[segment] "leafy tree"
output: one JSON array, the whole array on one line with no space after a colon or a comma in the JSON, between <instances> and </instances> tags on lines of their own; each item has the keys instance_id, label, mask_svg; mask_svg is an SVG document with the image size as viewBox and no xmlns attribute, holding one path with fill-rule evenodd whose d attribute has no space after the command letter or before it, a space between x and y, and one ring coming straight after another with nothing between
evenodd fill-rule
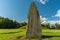
<instances>
[{"instance_id":1,"label":"leafy tree","mask_svg":"<svg viewBox=\"0 0 60 40\"><path fill-rule=\"evenodd\" d=\"M56 23L55 24L55 29L60 29L60 24Z\"/></svg>"},{"instance_id":2,"label":"leafy tree","mask_svg":"<svg viewBox=\"0 0 60 40\"><path fill-rule=\"evenodd\" d=\"M10 29L14 28L12 29L17 28L27 25L27 23L26 22L18 23L17 21L11 20L8 18L0 17L0 30L2 28L6 29Z\"/></svg>"}]
</instances>

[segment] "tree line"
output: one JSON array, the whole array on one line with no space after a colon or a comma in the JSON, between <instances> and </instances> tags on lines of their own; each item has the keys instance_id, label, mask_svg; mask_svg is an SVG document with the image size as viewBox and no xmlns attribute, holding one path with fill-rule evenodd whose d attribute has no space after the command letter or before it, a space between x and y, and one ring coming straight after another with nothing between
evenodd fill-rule
<instances>
[{"instance_id":1,"label":"tree line","mask_svg":"<svg viewBox=\"0 0 60 40\"><path fill-rule=\"evenodd\" d=\"M0 17L0 29L12 29L19 28L26 25L28 24L26 22L22 22L20 23L16 21L12 20L8 18Z\"/></svg>"},{"instance_id":2,"label":"tree line","mask_svg":"<svg viewBox=\"0 0 60 40\"><path fill-rule=\"evenodd\" d=\"M49 23L45 24L41 24L42 28L46 29L44 28L51 29L60 29L60 24L58 23L54 23L56 24L52 25Z\"/></svg>"}]
</instances>

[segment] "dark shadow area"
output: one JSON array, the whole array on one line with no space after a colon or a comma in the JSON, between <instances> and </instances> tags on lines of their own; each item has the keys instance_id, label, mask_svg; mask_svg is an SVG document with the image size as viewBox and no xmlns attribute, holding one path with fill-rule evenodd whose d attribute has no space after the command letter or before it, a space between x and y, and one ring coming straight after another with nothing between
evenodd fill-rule
<instances>
[{"instance_id":1,"label":"dark shadow area","mask_svg":"<svg viewBox=\"0 0 60 40\"><path fill-rule=\"evenodd\" d=\"M60 36L47 36L43 35L42 37L43 39L46 38L58 37L60 37Z\"/></svg>"},{"instance_id":2,"label":"dark shadow area","mask_svg":"<svg viewBox=\"0 0 60 40\"><path fill-rule=\"evenodd\" d=\"M20 36L16 38L19 39L25 36Z\"/></svg>"},{"instance_id":3,"label":"dark shadow area","mask_svg":"<svg viewBox=\"0 0 60 40\"><path fill-rule=\"evenodd\" d=\"M43 40L45 38L52 38L52 36L42 36Z\"/></svg>"}]
</instances>

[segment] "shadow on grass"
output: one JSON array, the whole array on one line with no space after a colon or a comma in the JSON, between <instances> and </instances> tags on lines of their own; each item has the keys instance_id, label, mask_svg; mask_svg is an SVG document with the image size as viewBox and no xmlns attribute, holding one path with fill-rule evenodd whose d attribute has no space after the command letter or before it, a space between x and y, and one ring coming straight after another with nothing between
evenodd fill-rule
<instances>
[{"instance_id":1,"label":"shadow on grass","mask_svg":"<svg viewBox=\"0 0 60 40\"><path fill-rule=\"evenodd\" d=\"M45 38L52 38L52 36L42 36L43 40Z\"/></svg>"},{"instance_id":2,"label":"shadow on grass","mask_svg":"<svg viewBox=\"0 0 60 40\"><path fill-rule=\"evenodd\" d=\"M1 34L12 34L21 32L23 31L19 31L15 32L11 32L5 33L0 33Z\"/></svg>"},{"instance_id":3,"label":"shadow on grass","mask_svg":"<svg viewBox=\"0 0 60 40\"><path fill-rule=\"evenodd\" d=\"M43 39L46 38L58 37L60 37L60 36L47 36L43 35L42 37Z\"/></svg>"}]
</instances>

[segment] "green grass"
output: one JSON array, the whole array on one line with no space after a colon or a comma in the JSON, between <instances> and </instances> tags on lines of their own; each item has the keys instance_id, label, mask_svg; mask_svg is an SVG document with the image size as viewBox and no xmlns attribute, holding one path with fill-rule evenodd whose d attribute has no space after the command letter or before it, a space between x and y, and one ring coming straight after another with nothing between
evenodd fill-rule
<instances>
[{"instance_id":1,"label":"green grass","mask_svg":"<svg viewBox=\"0 0 60 40\"><path fill-rule=\"evenodd\" d=\"M22 28L18 28L20 29L0 29L0 40L17 40L15 39L21 36L25 36L26 29Z\"/></svg>"},{"instance_id":2,"label":"green grass","mask_svg":"<svg viewBox=\"0 0 60 40\"><path fill-rule=\"evenodd\" d=\"M42 29L42 35L46 37L47 38L49 38L49 40L60 40L60 30L56 30L55 28L55 30L51 29Z\"/></svg>"},{"instance_id":3,"label":"green grass","mask_svg":"<svg viewBox=\"0 0 60 40\"><path fill-rule=\"evenodd\" d=\"M42 31L42 35L47 36L55 36L60 37L60 30L54 30L50 29L52 30L48 29L43 29Z\"/></svg>"},{"instance_id":4,"label":"green grass","mask_svg":"<svg viewBox=\"0 0 60 40\"><path fill-rule=\"evenodd\" d=\"M17 40L17 38L19 38L23 36L25 36L26 32L26 26L16 29L0 29L0 40ZM53 30L51 29L52 30L48 29L42 29L42 36L48 37L52 37L48 39L51 40L60 40L60 30L55 30L57 29Z\"/></svg>"}]
</instances>

